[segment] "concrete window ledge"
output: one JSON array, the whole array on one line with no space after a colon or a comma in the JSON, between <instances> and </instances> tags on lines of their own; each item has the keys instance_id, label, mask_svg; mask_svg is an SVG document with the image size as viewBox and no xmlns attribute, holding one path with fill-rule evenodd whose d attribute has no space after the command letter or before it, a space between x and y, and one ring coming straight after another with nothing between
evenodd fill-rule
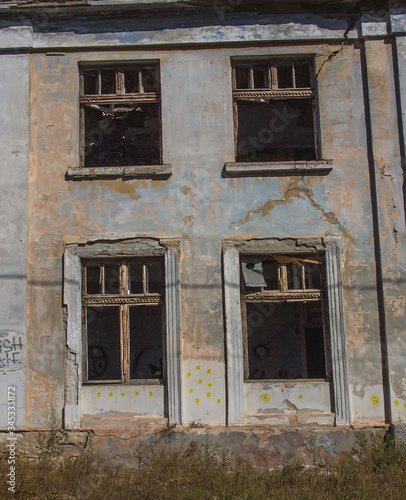
<instances>
[{"instance_id":1,"label":"concrete window ledge","mask_svg":"<svg viewBox=\"0 0 406 500\"><path fill-rule=\"evenodd\" d=\"M165 163L161 165L148 165L116 167L81 167L69 168L66 174L66 179L73 180L89 180L109 178L116 178L127 179L134 178L153 179L157 178L162 179L169 178L172 174L172 163Z\"/></svg>"},{"instance_id":2,"label":"concrete window ledge","mask_svg":"<svg viewBox=\"0 0 406 500\"><path fill-rule=\"evenodd\" d=\"M224 167L225 173L231 176L279 175L288 176L286 175L307 174L319 175L328 174L333 168L333 160L322 160L320 161L297 161L275 162L226 162Z\"/></svg>"}]
</instances>

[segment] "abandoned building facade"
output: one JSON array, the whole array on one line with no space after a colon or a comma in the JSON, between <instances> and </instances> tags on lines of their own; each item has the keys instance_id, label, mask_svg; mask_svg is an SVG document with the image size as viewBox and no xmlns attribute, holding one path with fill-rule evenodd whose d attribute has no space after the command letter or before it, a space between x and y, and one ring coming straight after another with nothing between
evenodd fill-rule
<instances>
[{"instance_id":1,"label":"abandoned building facade","mask_svg":"<svg viewBox=\"0 0 406 500\"><path fill-rule=\"evenodd\" d=\"M2 385L0 429L7 430L7 387L15 387L19 431L47 429L51 409L66 429L127 438L176 426L206 425L226 433L238 429L265 432L315 428L319 432L406 425L406 318L405 161L406 99L406 9L401 2L308 2L131 0L127 1L0 2L1 206L0 372Z\"/></svg>"}]
</instances>

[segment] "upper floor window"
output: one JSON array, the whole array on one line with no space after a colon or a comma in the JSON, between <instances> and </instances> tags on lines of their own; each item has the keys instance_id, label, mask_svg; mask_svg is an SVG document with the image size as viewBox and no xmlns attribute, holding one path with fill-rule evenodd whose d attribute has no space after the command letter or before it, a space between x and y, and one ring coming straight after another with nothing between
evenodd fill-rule
<instances>
[{"instance_id":1,"label":"upper floor window","mask_svg":"<svg viewBox=\"0 0 406 500\"><path fill-rule=\"evenodd\" d=\"M233 65L233 91L236 149L236 162L274 162L297 161L313 161L319 159L318 147L315 81L313 63L310 59L284 60L267 60L235 61Z\"/></svg>"},{"instance_id":2,"label":"upper floor window","mask_svg":"<svg viewBox=\"0 0 406 500\"><path fill-rule=\"evenodd\" d=\"M157 165L162 163L161 152L161 133L159 67L158 63L133 63L129 64L88 65L80 67L81 165L85 167L133 166L142 165Z\"/></svg>"}]
</instances>

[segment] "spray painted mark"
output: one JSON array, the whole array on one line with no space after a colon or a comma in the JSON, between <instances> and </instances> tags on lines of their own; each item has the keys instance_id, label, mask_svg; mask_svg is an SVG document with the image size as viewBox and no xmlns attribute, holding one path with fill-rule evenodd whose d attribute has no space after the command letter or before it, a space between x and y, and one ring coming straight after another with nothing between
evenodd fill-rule
<instances>
[{"instance_id":1,"label":"spray painted mark","mask_svg":"<svg viewBox=\"0 0 406 500\"><path fill-rule=\"evenodd\" d=\"M19 370L24 368L23 349L23 334L17 331L9 330L2 330L0 333L0 371L4 371L6 372Z\"/></svg>"},{"instance_id":2,"label":"spray painted mark","mask_svg":"<svg viewBox=\"0 0 406 500\"><path fill-rule=\"evenodd\" d=\"M372 396L371 397L371 401L374 406L374 413L376 410L377 406L379 406L380 401L379 396L375 395L374 395Z\"/></svg>"},{"instance_id":3,"label":"spray painted mark","mask_svg":"<svg viewBox=\"0 0 406 500\"><path fill-rule=\"evenodd\" d=\"M265 392L261 394L260 397L264 403L269 402L270 398L270 395L267 393Z\"/></svg>"}]
</instances>

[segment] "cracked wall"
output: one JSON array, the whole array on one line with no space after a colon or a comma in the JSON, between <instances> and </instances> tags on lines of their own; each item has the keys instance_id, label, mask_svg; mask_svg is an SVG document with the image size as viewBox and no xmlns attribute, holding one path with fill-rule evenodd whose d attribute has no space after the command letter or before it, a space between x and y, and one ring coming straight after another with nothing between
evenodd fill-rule
<instances>
[{"instance_id":1,"label":"cracked wall","mask_svg":"<svg viewBox=\"0 0 406 500\"><path fill-rule=\"evenodd\" d=\"M332 234L341 236L345 321L353 423L382 423L384 417L371 198L360 49L354 42L354 32L343 19L329 21L314 16L285 26L267 18L269 30L253 26L248 15L238 27L206 28L185 26L181 18L169 28L164 20L153 20L160 29L143 32L134 28L125 33L91 32L69 33L63 25L58 33L36 33L36 51L30 54L30 137L28 259L27 400L27 427L44 428L50 404L59 412L63 405L66 384L69 402L77 397L68 384L76 365L66 345L62 299L62 256L66 245L96 238L115 240L138 237L180 239L180 259L183 420L221 425L225 423L226 394L221 253L223 239L276 238L320 238ZM322 157L333 161L333 170L327 175L301 175L234 178L222 175L224 163L234 161L234 141L230 57L282 56L314 54L318 79L318 99ZM173 174L166 180L115 179L65 180L66 171L79 165L78 62L159 60L161 69L163 160L173 164ZM393 345L402 341L402 299L399 295L400 276L404 276L404 246L398 250L404 234L399 226L391 227L392 220L404 221L396 211L385 214L388 225L385 247L396 263L385 268L391 283L386 290L393 317ZM381 39L371 53L386 54L378 71L387 77L371 82L377 101L376 117L394 147L393 126L386 127L387 103L378 103L382 95L393 94L388 75L391 67ZM387 185L379 195L383 207L393 202L389 167L396 161L384 142L376 145L385 161L376 160ZM406 402L402 375L394 375L393 382L400 407L399 419L406 418ZM395 372L403 373L404 351L397 356L392 348ZM301 32L314 42L282 43L299 37ZM66 356L68 369L65 374L60 370ZM162 45L176 40L178 47ZM213 47L205 42L225 42ZM250 40L263 41L262 45L253 44ZM238 47L228 42L243 41ZM200 46L186 45L199 40Z\"/></svg>"}]
</instances>

